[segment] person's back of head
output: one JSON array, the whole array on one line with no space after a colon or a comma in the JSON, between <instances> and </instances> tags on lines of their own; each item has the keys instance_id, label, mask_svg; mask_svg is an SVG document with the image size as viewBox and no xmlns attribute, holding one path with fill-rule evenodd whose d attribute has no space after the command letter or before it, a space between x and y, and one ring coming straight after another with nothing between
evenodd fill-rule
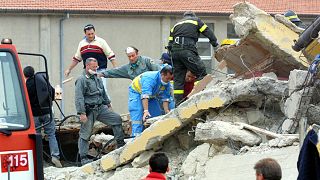
<instances>
[{"instance_id":1,"label":"person's back of head","mask_svg":"<svg viewBox=\"0 0 320 180\"><path fill-rule=\"evenodd\" d=\"M186 11L183 15L184 18L189 17L196 17L196 14L192 11Z\"/></svg>"},{"instance_id":2,"label":"person's back of head","mask_svg":"<svg viewBox=\"0 0 320 180\"><path fill-rule=\"evenodd\" d=\"M23 71L24 75L26 78L30 78L30 77L34 76L34 72L35 72L33 67L32 66L28 66L24 68Z\"/></svg>"},{"instance_id":3,"label":"person's back of head","mask_svg":"<svg viewBox=\"0 0 320 180\"><path fill-rule=\"evenodd\" d=\"M171 60L171 59L168 53L162 53L161 58L161 60L163 64L167 64L172 65Z\"/></svg>"},{"instance_id":4,"label":"person's back of head","mask_svg":"<svg viewBox=\"0 0 320 180\"><path fill-rule=\"evenodd\" d=\"M149 160L150 172L154 172L161 173L165 174L168 170L169 159L168 158L165 154L165 153L160 152L152 155Z\"/></svg>"},{"instance_id":5,"label":"person's back of head","mask_svg":"<svg viewBox=\"0 0 320 180\"><path fill-rule=\"evenodd\" d=\"M282 176L281 166L277 163L277 161L271 158L260 159L255 165L254 168L256 170L256 174L257 180L281 180Z\"/></svg>"}]
</instances>

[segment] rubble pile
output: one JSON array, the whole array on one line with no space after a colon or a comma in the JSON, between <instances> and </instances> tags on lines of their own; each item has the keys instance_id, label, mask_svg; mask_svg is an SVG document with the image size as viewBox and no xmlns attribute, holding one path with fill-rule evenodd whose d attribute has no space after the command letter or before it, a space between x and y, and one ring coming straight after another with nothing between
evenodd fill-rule
<instances>
[{"instance_id":1,"label":"rubble pile","mask_svg":"<svg viewBox=\"0 0 320 180\"><path fill-rule=\"evenodd\" d=\"M230 17L235 25L237 33L242 37L240 45L220 49L217 54L218 59L227 61L227 66L234 69L238 75L251 74L250 79L244 79L240 75L236 78L229 77L223 81L216 81L207 85L206 89L192 96L178 107L166 115L149 119L147 123L151 125L139 136L134 139L129 140L125 146L110 152L98 160L80 167L72 167L60 169L49 167L45 169L45 178L49 180L65 179L69 180L80 179L100 180L105 179L140 179L148 175L148 160L156 150L166 152L170 160L170 172L166 175L172 179L217 179L225 179L229 173L239 174L238 179L245 179L241 176L241 170L237 169L242 165L232 166L224 159L232 159L239 164L248 161L252 163L257 160L253 154L262 154L258 157L275 156L280 150L284 155L275 158L288 162L295 167L294 157L299 151L297 129L292 128L297 121L296 116L299 110L299 105L305 88L303 86L307 76L307 71L297 70L295 68L306 69L307 64L299 58L297 53L292 51L288 41L292 40L298 37L297 31L293 31L291 25L283 25L281 20L277 21L265 12L248 3L240 3L234 6L236 12ZM320 110L318 93L312 93L307 113L308 123L319 122L317 118ZM111 137L102 134L92 137L92 142L104 145ZM292 179L296 177L296 172L290 166L283 169L283 174ZM243 171L249 171L253 168L246 164ZM246 178L253 179L255 173L250 173ZM241 63L241 57L245 57L246 61ZM248 53L243 56L237 52ZM223 168L229 169L221 174ZM258 77L256 71L262 72ZM288 38L285 42L282 38Z\"/></svg>"},{"instance_id":2,"label":"rubble pile","mask_svg":"<svg viewBox=\"0 0 320 180\"><path fill-rule=\"evenodd\" d=\"M237 154L245 151L240 149L246 147L248 149L265 143L270 149L282 147L291 145L298 140L295 136L285 136L279 135L274 139L272 132L275 134L280 131L283 120L287 118L280 107L284 97L288 95L288 81L283 81L267 77L258 77L249 79L235 79L231 78L216 84L212 84L203 91L194 95L177 108L166 115L149 120L152 124L138 137L130 141L123 147L109 153L101 158L101 159L74 170L58 174L67 179L85 178L98 179L117 177L127 174L118 171L134 171L131 169L142 168L134 173L132 179L139 179L147 174L148 170L147 162L150 156L156 151L164 151L169 155L171 162L171 166L174 170L167 175L184 179L196 173L199 177L204 176L205 162L216 155L228 153L233 154ZM266 134L261 133L242 127L238 122L249 125L253 125L270 132ZM97 142L104 143L109 137L105 135L95 135L92 139ZM199 153L203 155L200 157L193 157ZM105 136L106 140L100 139ZM197 151L206 151L206 153ZM272 141L268 135L272 137Z\"/></svg>"}]
</instances>

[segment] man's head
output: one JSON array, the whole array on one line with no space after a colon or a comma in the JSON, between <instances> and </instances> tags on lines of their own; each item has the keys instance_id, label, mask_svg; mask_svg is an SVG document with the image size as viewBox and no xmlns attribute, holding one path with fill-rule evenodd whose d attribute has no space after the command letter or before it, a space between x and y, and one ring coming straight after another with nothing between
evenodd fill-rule
<instances>
[{"instance_id":1,"label":"man's head","mask_svg":"<svg viewBox=\"0 0 320 180\"><path fill-rule=\"evenodd\" d=\"M171 81L173 77L173 73L172 66L168 65L165 65L161 70L160 72L161 76L161 81L163 85L164 85L168 84Z\"/></svg>"},{"instance_id":2,"label":"man's head","mask_svg":"<svg viewBox=\"0 0 320 180\"><path fill-rule=\"evenodd\" d=\"M86 68L86 72L90 74L95 74L98 68L98 61L94 58L90 57L92 58L87 58L85 62Z\"/></svg>"},{"instance_id":3,"label":"man's head","mask_svg":"<svg viewBox=\"0 0 320 180\"><path fill-rule=\"evenodd\" d=\"M281 180L282 176L282 173L280 165L277 162L277 161L271 158L260 159L255 165L254 168L256 171L256 180Z\"/></svg>"},{"instance_id":4,"label":"man's head","mask_svg":"<svg viewBox=\"0 0 320 180\"><path fill-rule=\"evenodd\" d=\"M132 46L130 46L126 48L125 52L128 57L129 60L131 64L133 64L137 62L138 56L138 49Z\"/></svg>"},{"instance_id":5,"label":"man's head","mask_svg":"<svg viewBox=\"0 0 320 180\"><path fill-rule=\"evenodd\" d=\"M166 174L164 173L168 172L169 168L168 169L169 160L165 153L159 152L152 155L149 160L150 172L154 172Z\"/></svg>"},{"instance_id":6,"label":"man's head","mask_svg":"<svg viewBox=\"0 0 320 180\"><path fill-rule=\"evenodd\" d=\"M186 17L196 17L196 14L192 11L186 11L183 15L184 19Z\"/></svg>"},{"instance_id":7,"label":"man's head","mask_svg":"<svg viewBox=\"0 0 320 180\"><path fill-rule=\"evenodd\" d=\"M172 65L170 57L168 53L162 53L161 57L160 61L161 59L162 64L167 64Z\"/></svg>"},{"instance_id":8,"label":"man's head","mask_svg":"<svg viewBox=\"0 0 320 180\"><path fill-rule=\"evenodd\" d=\"M294 24L299 27L305 28L304 27L304 26L302 22L299 18L297 14L293 11L292 10L288 10L288 11L284 13L284 16Z\"/></svg>"},{"instance_id":9,"label":"man's head","mask_svg":"<svg viewBox=\"0 0 320 180\"><path fill-rule=\"evenodd\" d=\"M93 41L95 38L95 27L91 24L89 24L84 27L84 31L86 38L89 42Z\"/></svg>"},{"instance_id":10,"label":"man's head","mask_svg":"<svg viewBox=\"0 0 320 180\"><path fill-rule=\"evenodd\" d=\"M195 81L197 77L190 71L187 71L185 79L185 82L194 82Z\"/></svg>"},{"instance_id":11,"label":"man's head","mask_svg":"<svg viewBox=\"0 0 320 180\"><path fill-rule=\"evenodd\" d=\"M32 66L28 66L24 68L23 71L24 75L26 79L31 77L34 76L34 72L35 72L33 67Z\"/></svg>"}]
</instances>

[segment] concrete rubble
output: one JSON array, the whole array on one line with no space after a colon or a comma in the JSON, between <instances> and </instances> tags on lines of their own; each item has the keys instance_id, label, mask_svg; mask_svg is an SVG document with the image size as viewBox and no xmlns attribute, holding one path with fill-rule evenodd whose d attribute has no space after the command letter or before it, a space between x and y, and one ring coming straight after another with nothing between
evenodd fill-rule
<instances>
[{"instance_id":1,"label":"concrete rubble","mask_svg":"<svg viewBox=\"0 0 320 180\"><path fill-rule=\"evenodd\" d=\"M252 146L260 144L261 140L261 138L256 134L252 132L242 129L241 129L236 125L232 125L231 123L220 121L210 121L212 122L204 123L198 123L195 132L195 139L196 141L207 142L213 144L226 144L229 140L237 142L240 142L246 145Z\"/></svg>"},{"instance_id":2,"label":"concrete rubble","mask_svg":"<svg viewBox=\"0 0 320 180\"><path fill-rule=\"evenodd\" d=\"M254 179L253 164L263 157L275 157L283 167L284 180L296 178L296 159L299 152L299 139L297 134L287 134L296 118L297 113L307 72L303 70L309 65L303 60L299 59L298 54L291 49L291 40L297 38L300 31L296 30L280 16L276 20L268 14L249 3L239 3L234 6L234 13L230 17L236 28L236 32L241 36L240 44L225 48L220 48L216 56L219 61L226 60L227 66L235 70L237 77L229 77L225 80L212 82L202 91L193 95L178 107L165 115L147 120L148 128L139 136L129 140L125 146L110 152L96 161L80 167L71 167L60 169L49 167L45 169L45 179L90 179L94 180L107 179L140 179L148 175L148 158L157 151L165 152L169 157L171 170L166 175L174 180L207 179L225 179L231 177L230 179ZM311 119L307 123L320 122L317 118L320 112L318 93L313 93L305 116ZM103 134L91 137L94 143L103 145L113 137ZM252 78L244 79L248 75ZM236 54L241 50L242 54ZM283 41L282 37L288 40Z\"/></svg>"},{"instance_id":3,"label":"concrete rubble","mask_svg":"<svg viewBox=\"0 0 320 180\"><path fill-rule=\"evenodd\" d=\"M300 56L301 53L294 51L291 47L293 44L294 40L298 39L299 34L293 31L285 25L277 21L270 15L251 4L247 3L239 3L234 6L234 13L230 15L230 19L234 25L236 33L242 38L238 44L229 46L224 46L218 50L215 56L218 61L225 61L228 67L235 71L237 76L252 77L265 72L273 72L280 78L288 77L291 70L296 69L306 69L308 65L306 58Z\"/></svg>"}]
</instances>

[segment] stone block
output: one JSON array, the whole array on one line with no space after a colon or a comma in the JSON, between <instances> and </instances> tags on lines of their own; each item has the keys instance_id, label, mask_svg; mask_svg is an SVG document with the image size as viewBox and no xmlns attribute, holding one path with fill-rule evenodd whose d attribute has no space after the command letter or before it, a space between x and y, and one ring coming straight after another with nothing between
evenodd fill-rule
<instances>
[{"instance_id":1,"label":"stone block","mask_svg":"<svg viewBox=\"0 0 320 180\"><path fill-rule=\"evenodd\" d=\"M283 133L288 133L290 130L294 122L292 119L286 119L283 123L281 127L282 134Z\"/></svg>"},{"instance_id":2,"label":"stone block","mask_svg":"<svg viewBox=\"0 0 320 180\"><path fill-rule=\"evenodd\" d=\"M123 164L129 161L138 155L143 151L151 149L153 145L164 140L167 137L182 127L182 122L177 118L172 117L174 118L168 118L158 121L153 124L148 128L143 131L141 135L136 137L133 141L127 144L123 150L120 155L120 163Z\"/></svg>"},{"instance_id":3,"label":"stone block","mask_svg":"<svg viewBox=\"0 0 320 180\"><path fill-rule=\"evenodd\" d=\"M191 151L182 165L181 170L186 177L195 175L199 166L204 166L206 163L209 157L208 157L210 145L211 144L205 143L197 147L192 151Z\"/></svg>"},{"instance_id":4,"label":"stone block","mask_svg":"<svg viewBox=\"0 0 320 180\"><path fill-rule=\"evenodd\" d=\"M303 90L299 90L301 91L296 91L292 93L290 97L286 99L284 106L284 114L285 114L287 118L292 119L296 118L296 115L299 109L299 105L302 93L303 93Z\"/></svg>"},{"instance_id":5,"label":"stone block","mask_svg":"<svg viewBox=\"0 0 320 180\"><path fill-rule=\"evenodd\" d=\"M295 69L290 72L288 84L289 88L289 94L290 94L294 93L292 92L302 87L303 83L304 83L308 72L304 70L301 70Z\"/></svg>"},{"instance_id":6,"label":"stone block","mask_svg":"<svg viewBox=\"0 0 320 180\"><path fill-rule=\"evenodd\" d=\"M212 122L204 123L199 123L196 128L195 133L195 140L197 141L213 143L223 144L229 140L227 139L230 139L236 142L241 142L246 145L253 146L258 144L261 142L261 138L256 134L246 130L242 129L240 129L240 127L227 122L219 121L210 121Z\"/></svg>"},{"instance_id":7,"label":"stone block","mask_svg":"<svg viewBox=\"0 0 320 180\"><path fill-rule=\"evenodd\" d=\"M149 160L150 158L154 153L154 151L146 151L142 153L137 157L133 160L132 165L134 168L138 168L148 165Z\"/></svg>"},{"instance_id":8,"label":"stone block","mask_svg":"<svg viewBox=\"0 0 320 180\"><path fill-rule=\"evenodd\" d=\"M119 158L120 154L124 148L124 147L117 149L111 152L106 155L103 156L100 160L100 164L101 168L105 171L108 171L114 169L118 166L120 165L120 163Z\"/></svg>"},{"instance_id":9,"label":"stone block","mask_svg":"<svg viewBox=\"0 0 320 180\"><path fill-rule=\"evenodd\" d=\"M80 168L82 172L84 172L90 174L94 174L95 170L93 163L89 163L85 165Z\"/></svg>"}]
</instances>

